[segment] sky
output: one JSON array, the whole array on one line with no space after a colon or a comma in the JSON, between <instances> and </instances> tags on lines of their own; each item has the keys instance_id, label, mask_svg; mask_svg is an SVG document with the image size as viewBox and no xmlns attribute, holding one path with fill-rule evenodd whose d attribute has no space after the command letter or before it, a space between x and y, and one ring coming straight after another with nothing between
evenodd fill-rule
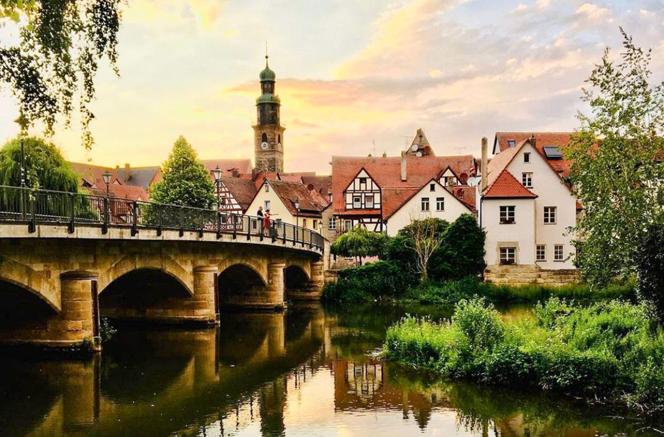
<instances>
[{"instance_id":1,"label":"sky","mask_svg":"<svg viewBox=\"0 0 664 437\"><path fill-rule=\"evenodd\" d=\"M621 52L619 26L634 36L637 45L653 49L653 71L664 71L664 0L583 1L564 0L126 0L119 38L119 78L105 65L97 75L97 96L92 108L96 117L91 126L96 143L90 153L84 150L75 116L69 129L59 124L53 139L68 160L109 165L157 165L164 161L178 135L184 135L204 159L253 157L253 129L256 115L255 100L259 93L258 73L262 70L267 41L271 67L277 74L276 92L281 96L286 171L315 171L326 175L333 155L398 154L413 137L417 128L423 128L437 155L470 153L478 156L481 136L493 137L496 131L572 130L579 125L575 114L586 109L580 99L583 83L608 46L616 57ZM16 135L17 106L8 89L0 89L0 143ZM0 37L11 38L6 28Z\"/></svg>"}]
</instances>

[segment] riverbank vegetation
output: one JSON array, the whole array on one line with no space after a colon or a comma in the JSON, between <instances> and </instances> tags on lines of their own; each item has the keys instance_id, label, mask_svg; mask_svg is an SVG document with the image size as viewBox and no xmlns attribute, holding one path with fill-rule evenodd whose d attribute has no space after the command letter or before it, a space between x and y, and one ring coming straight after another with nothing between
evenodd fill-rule
<instances>
[{"instance_id":1,"label":"riverbank vegetation","mask_svg":"<svg viewBox=\"0 0 664 437\"><path fill-rule=\"evenodd\" d=\"M383 349L387 357L421 369L427 369L450 378L478 381L486 384L530 386L544 390L559 392L598 402L620 402L642 412L655 413L664 410L664 332L653 320L646 305L637 305L616 301L594 303L587 306L580 306L555 297L535 307L535 318L503 321L495 309L484 300L477 299L460 301L450 322L436 323L426 319L407 317L388 329Z\"/></svg>"}]
</instances>

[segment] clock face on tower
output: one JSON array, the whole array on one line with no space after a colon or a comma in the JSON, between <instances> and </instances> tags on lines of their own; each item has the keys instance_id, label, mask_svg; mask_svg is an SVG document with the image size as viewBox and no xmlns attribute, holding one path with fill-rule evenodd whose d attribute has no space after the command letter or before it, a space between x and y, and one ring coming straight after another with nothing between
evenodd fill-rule
<instances>
[{"instance_id":1,"label":"clock face on tower","mask_svg":"<svg viewBox=\"0 0 664 437\"><path fill-rule=\"evenodd\" d=\"M263 150L267 150L269 146L270 145L266 142L262 142L261 145L261 149Z\"/></svg>"}]
</instances>

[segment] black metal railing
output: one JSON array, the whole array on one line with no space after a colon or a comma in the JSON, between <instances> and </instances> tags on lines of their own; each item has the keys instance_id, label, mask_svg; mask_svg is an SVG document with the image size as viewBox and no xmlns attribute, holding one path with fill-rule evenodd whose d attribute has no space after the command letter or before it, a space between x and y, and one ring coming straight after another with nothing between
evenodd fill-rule
<instances>
[{"instance_id":1,"label":"black metal railing","mask_svg":"<svg viewBox=\"0 0 664 437\"><path fill-rule=\"evenodd\" d=\"M215 233L219 239L222 234L231 235L233 239L244 238L249 241L253 236L262 241L267 240L275 244L285 244L289 242L304 248L323 250L323 237L315 231L279 221L264 222L263 218L221 211L102 196L91 194L44 190L0 185L0 222L26 223L30 232L35 232L37 224L51 224L67 226L69 232L73 233L77 226L99 226L105 234L110 227L123 227L131 229L131 236L135 235L142 229L154 229L160 236L163 230L178 230L181 237L185 231L196 231L202 236L204 232Z\"/></svg>"}]
</instances>

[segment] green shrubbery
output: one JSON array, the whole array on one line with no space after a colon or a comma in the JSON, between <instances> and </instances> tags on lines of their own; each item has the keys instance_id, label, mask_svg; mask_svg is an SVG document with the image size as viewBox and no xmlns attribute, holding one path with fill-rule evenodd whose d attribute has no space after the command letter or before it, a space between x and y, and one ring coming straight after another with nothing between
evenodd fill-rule
<instances>
[{"instance_id":1,"label":"green shrubbery","mask_svg":"<svg viewBox=\"0 0 664 437\"><path fill-rule=\"evenodd\" d=\"M634 299L635 284L629 280L623 283L613 283L599 289L592 289L586 284L572 284L556 287L535 284L518 286L504 285L485 283L474 277L467 277L460 280L441 283L425 283L411 289L407 293L406 298L420 303L431 304L452 304L464 299L469 299L475 297L484 297L488 300L495 303L527 303L545 300L551 297L558 297L584 301L613 299L617 298Z\"/></svg>"},{"instance_id":2,"label":"green shrubbery","mask_svg":"<svg viewBox=\"0 0 664 437\"><path fill-rule=\"evenodd\" d=\"M410 286L409 282L412 278L402 273L400 269L395 263L384 261L380 261L346 269L341 271L336 284L326 284L323 297L327 300L362 302L385 299L395 299L400 298Z\"/></svg>"},{"instance_id":3,"label":"green shrubbery","mask_svg":"<svg viewBox=\"0 0 664 437\"><path fill-rule=\"evenodd\" d=\"M481 299L463 300L458 304L450 323L439 323L408 317L389 329L383 349L389 357L417 367L430 369L452 378L475 380L492 384L529 386L607 401L616 399L650 412L664 409L664 333L650 318L646 307L617 301L597 303L583 307L554 298L536 307L534 319L515 322L503 322L494 308Z\"/></svg>"}]
</instances>

